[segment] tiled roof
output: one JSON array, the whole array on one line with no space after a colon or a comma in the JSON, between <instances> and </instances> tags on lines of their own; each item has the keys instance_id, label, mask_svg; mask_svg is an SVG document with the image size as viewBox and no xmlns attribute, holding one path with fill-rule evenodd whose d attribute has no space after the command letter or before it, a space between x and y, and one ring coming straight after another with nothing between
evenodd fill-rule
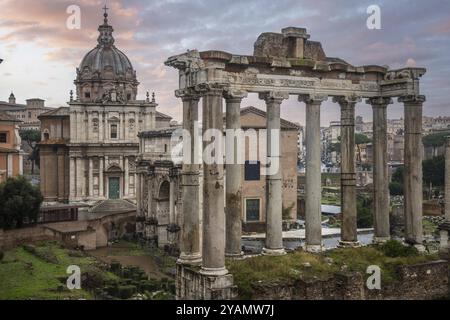
<instances>
[{"instance_id":1,"label":"tiled roof","mask_svg":"<svg viewBox=\"0 0 450 320\"><path fill-rule=\"evenodd\" d=\"M170 120L173 118L169 116L160 112L156 111L156 118L161 119L165 119Z\"/></svg>"},{"instance_id":2,"label":"tiled roof","mask_svg":"<svg viewBox=\"0 0 450 320\"><path fill-rule=\"evenodd\" d=\"M246 114L251 113L259 115L265 118L266 116L266 112L262 110L252 106L247 107L243 108L242 108L240 112L241 116ZM281 127L287 129L299 129L300 127L296 124L282 118L280 119L281 125Z\"/></svg>"},{"instance_id":3,"label":"tiled roof","mask_svg":"<svg viewBox=\"0 0 450 320\"><path fill-rule=\"evenodd\" d=\"M39 115L38 118L43 117L54 117L69 116L69 107L58 107L60 108L55 108L48 111Z\"/></svg>"}]
</instances>

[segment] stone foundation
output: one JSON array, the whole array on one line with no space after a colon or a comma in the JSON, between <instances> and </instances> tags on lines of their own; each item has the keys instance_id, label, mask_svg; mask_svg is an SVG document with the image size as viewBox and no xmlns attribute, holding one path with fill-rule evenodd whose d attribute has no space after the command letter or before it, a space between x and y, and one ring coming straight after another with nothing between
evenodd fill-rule
<instances>
[{"instance_id":1,"label":"stone foundation","mask_svg":"<svg viewBox=\"0 0 450 320\"><path fill-rule=\"evenodd\" d=\"M222 276L209 276L201 274L199 268L187 266L181 264L177 264L176 271L176 300L229 300L237 298L237 287L233 285L233 277L230 273Z\"/></svg>"},{"instance_id":2,"label":"stone foundation","mask_svg":"<svg viewBox=\"0 0 450 320\"><path fill-rule=\"evenodd\" d=\"M449 299L449 262L441 260L433 262L399 267L399 281L394 283L384 284L381 280L381 290L369 290L366 286L365 279L366 275L362 275L357 272L339 272L326 279L316 280L279 281L268 283L259 283L253 285L253 294L252 299L257 300L384 300L390 300L403 299L414 300Z\"/></svg>"}]
</instances>

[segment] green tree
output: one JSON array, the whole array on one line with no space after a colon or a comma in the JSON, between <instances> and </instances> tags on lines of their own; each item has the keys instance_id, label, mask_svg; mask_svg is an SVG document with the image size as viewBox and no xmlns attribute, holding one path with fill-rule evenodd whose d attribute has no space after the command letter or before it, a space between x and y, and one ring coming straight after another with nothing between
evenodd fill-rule
<instances>
[{"instance_id":1,"label":"green tree","mask_svg":"<svg viewBox=\"0 0 450 320\"><path fill-rule=\"evenodd\" d=\"M424 184L429 185L430 183L435 186L444 186L445 182L445 156L439 156L428 160L423 161L423 180Z\"/></svg>"},{"instance_id":2,"label":"green tree","mask_svg":"<svg viewBox=\"0 0 450 320\"><path fill-rule=\"evenodd\" d=\"M371 139L367 136L366 135L357 133L356 135L355 133L355 144L358 144L356 145L371 143L372 141L372 139Z\"/></svg>"},{"instance_id":3,"label":"green tree","mask_svg":"<svg viewBox=\"0 0 450 320\"><path fill-rule=\"evenodd\" d=\"M31 152L28 158L31 162L32 164L31 173L34 174L35 164L39 165L39 148L38 144L41 140L41 133L39 130L29 129L25 129L27 130L22 130L19 132L21 139L27 143L31 150Z\"/></svg>"},{"instance_id":4,"label":"green tree","mask_svg":"<svg viewBox=\"0 0 450 320\"><path fill-rule=\"evenodd\" d=\"M372 203L372 199L367 197L358 197L357 202L357 227L360 228L369 228L373 227L373 222Z\"/></svg>"},{"instance_id":5,"label":"green tree","mask_svg":"<svg viewBox=\"0 0 450 320\"><path fill-rule=\"evenodd\" d=\"M401 182L394 181L390 183L389 186L390 195L394 196L398 196L403 195L403 183Z\"/></svg>"},{"instance_id":6,"label":"green tree","mask_svg":"<svg viewBox=\"0 0 450 320\"><path fill-rule=\"evenodd\" d=\"M424 146L427 147L438 147L444 145L446 137L450 135L450 132L448 131L446 132L444 132L433 134L428 135L423 137L422 141Z\"/></svg>"},{"instance_id":7,"label":"green tree","mask_svg":"<svg viewBox=\"0 0 450 320\"><path fill-rule=\"evenodd\" d=\"M0 228L7 229L21 228L26 223L36 223L40 207L42 203L43 199L39 188L34 186L22 176L10 178L0 184Z\"/></svg>"}]
</instances>

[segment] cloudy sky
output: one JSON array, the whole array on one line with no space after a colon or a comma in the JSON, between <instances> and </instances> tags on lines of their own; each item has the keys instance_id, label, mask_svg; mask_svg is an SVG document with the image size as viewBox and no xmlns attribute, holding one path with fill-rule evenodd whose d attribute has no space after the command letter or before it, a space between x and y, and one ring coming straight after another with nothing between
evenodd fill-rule
<instances>
[{"instance_id":1,"label":"cloudy sky","mask_svg":"<svg viewBox=\"0 0 450 320\"><path fill-rule=\"evenodd\" d=\"M311 40L321 41L327 56L341 58L356 66L368 64L387 65L394 68L414 65L427 68L428 72L422 80L422 91L427 97L424 113L431 116L450 115L450 1L446 0L384 0L223 0L127 0L121 1L107 0L111 23L114 27L117 47L126 53L132 62L141 83L139 97L143 99L147 90L156 92L160 111L168 114L180 121L181 103L172 94L177 87L177 72L163 65L166 57L184 52L188 49L208 50L213 49L239 54L252 54L254 41L261 32L279 32L285 26L306 27L311 35ZM47 100L47 105L55 107L65 105L75 77L75 70L85 53L96 45L97 29L102 20L104 0L0 0L0 58L5 60L0 66L0 100L6 100L13 90L19 103L30 97L40 97ZM282 105L282 117L305 124L304 106L292 98ZM366 27L367 7L374 4L381 6L381 30L370 30ZM65 23L69 15L66 11L69 5L78 5L81 9L81 30L68 30ZM339 110L335 104L327 101L322 110L322 125L327 125L330 121L339 119ZM357 106L357 113L371 121L371 108L363 103ZM389 108L389 117L402 117L402 108L398 103ZM263 104L252 94L243 104L262 108Z\"/></svg>"}]
</instances>

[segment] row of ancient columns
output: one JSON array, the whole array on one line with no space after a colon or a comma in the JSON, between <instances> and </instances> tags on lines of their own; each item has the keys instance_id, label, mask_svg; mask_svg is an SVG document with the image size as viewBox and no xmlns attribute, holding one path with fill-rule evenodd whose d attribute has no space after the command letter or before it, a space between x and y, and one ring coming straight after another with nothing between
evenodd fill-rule
<instances>
[{"instance_id":1,"label":"row of ancient columns","mask_svg":"<svg viewBox=\"0 0 450 320\"><path fill-rule=\"evenodd\" d=\"M194 126L198 120L198 104L201 96L203 100L203 130L214 129L223 130L222 99L226 99L226 121L227 129L240 129L240 104L246 93L226 89L218 85L202 91L178 90L176 95L183 99L183 128L190 133L190 141L184 139L183 151L189 155L188 162L184 161L182 173L183 211L183 222L180 263L191 264L202 263L202 273L216 275L226 274L225 256L241 256L241 205L242 165L232 163L226 164L226 220L224 208L224 177L223 166L219 164L204 164L203 199L203 239L202 254L200 249L199 184L199 162L196 158L199 154L196 144L197 134ZM405 104L405 197L406 241L419 246L422 242L422 226L421 125L423 96L409 96L398 99ZM306 156L306 250L316 252L322 250L321 220L320 105L328 96L316 94L299 95L299 101L306 103ZM356 174L355 153L355 106L361 99L355 96L339 96L333 98L341 107L341 202L343 219L342 223L341 246L357 246ZM374 154L374 191L375 241L384 241L389 239L389 202L387 148L387 122L386 109L393 99L377 97L366 100L373 108ZM266 176L266 242L263 252L269 255L277 255L284 254L282 235L282 184L281 167L277 171ZM280 92L266 92L259 95L260 99L265 100L267 109L267 155L269 167L272 162L280 162L280 108L282 101L289 98L289 94ZM272 134L278 131L278 135Z\"/></svg>"}]
</instances>

